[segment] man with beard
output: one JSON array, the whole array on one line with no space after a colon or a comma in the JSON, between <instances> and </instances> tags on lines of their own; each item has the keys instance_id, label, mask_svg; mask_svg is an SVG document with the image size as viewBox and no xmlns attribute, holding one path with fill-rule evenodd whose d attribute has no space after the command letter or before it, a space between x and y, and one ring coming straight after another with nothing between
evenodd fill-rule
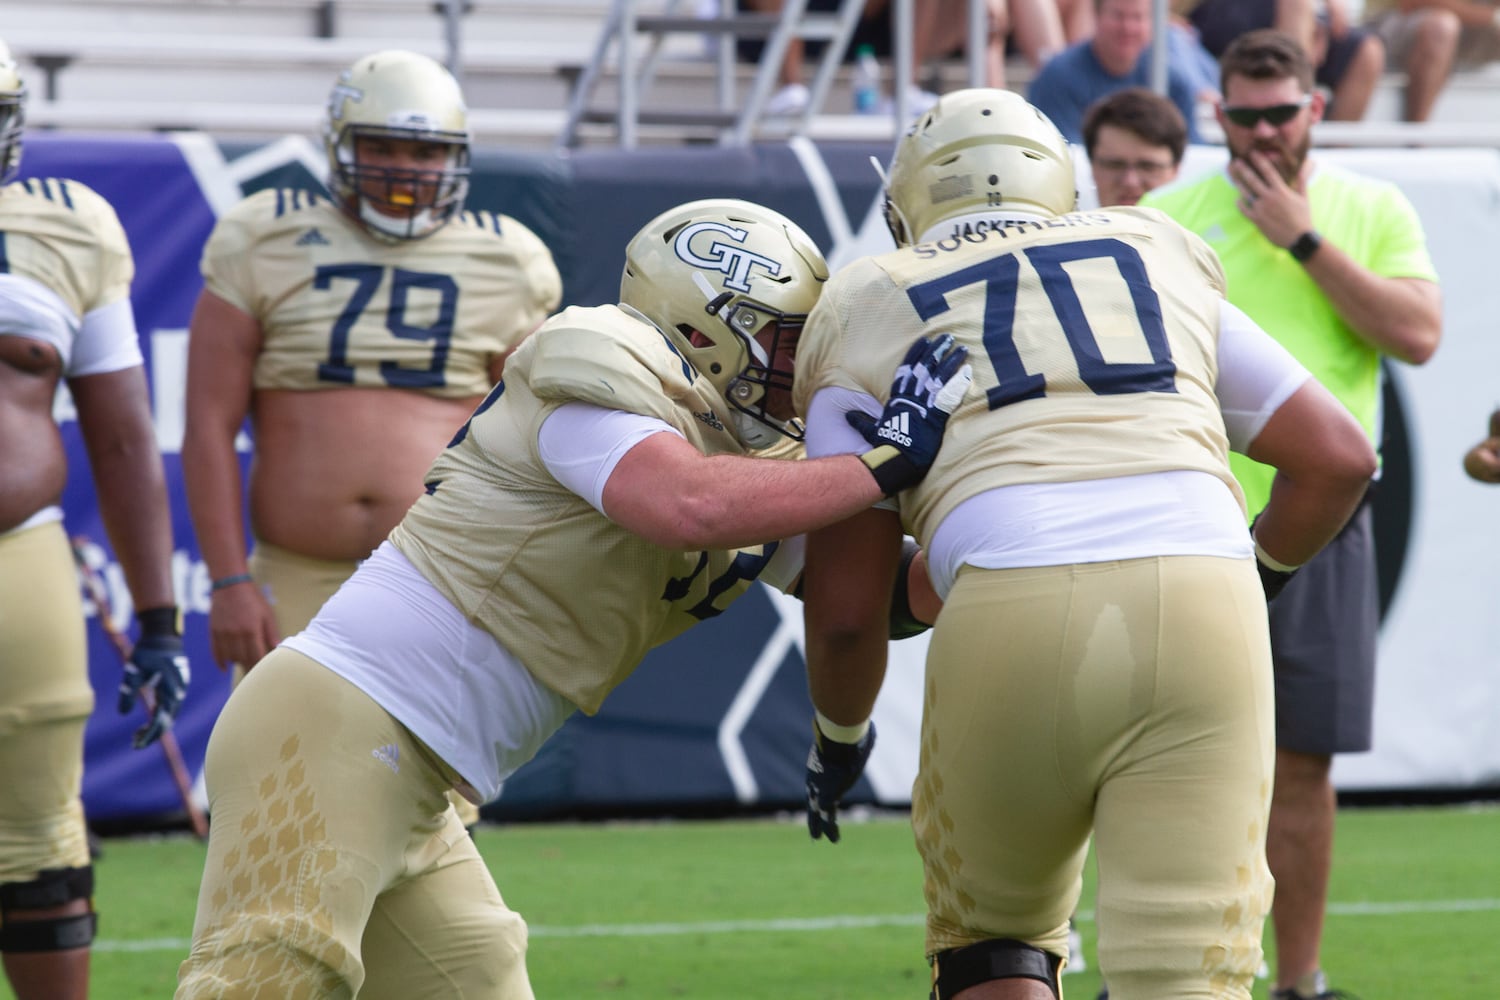
<instances>
[{"instance_id":1,"label":"man with beard","mask_svg":"<svg viewBox=\"0 0 1500 1000\"><path fill-rule=\"evenodd\" d=\"M1314 90L1313 71L1305 52L1288 36L1266 29L1245 34L1221 57L1222 104L1217 112L1231 156L1227 171L1149 193L1141 203L1161 208L1207 241L1223 262L1230 300L1277 338L1345 404L1375 441L1379 418L1381 358L1387 356L1416 365L1429 360L1441 335L1441 295L1416 211L1395 186L1314 162L1308 155L1312 127L1323 117L1324 98ZM1271 610L1270 623L1276 687L1277 752L1267 857L1277 884L1273 914L1278 965L1273 999L1296 1000L1342 996L1328 988L1319 963L1336 802L1330 775L1332 754L1370 749L1378 607L1371 511L1365 502L1339 537L1301 569ZM1266 502L1274 470L1232 455L1253 518Z\"/></svg>"}]
</instances>

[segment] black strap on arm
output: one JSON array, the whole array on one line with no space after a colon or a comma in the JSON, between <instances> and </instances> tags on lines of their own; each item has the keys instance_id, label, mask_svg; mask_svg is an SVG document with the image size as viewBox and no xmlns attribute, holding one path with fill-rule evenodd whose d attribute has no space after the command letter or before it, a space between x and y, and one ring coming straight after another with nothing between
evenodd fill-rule
<instances>
[{"instance_id":1,"label":"black strap on arm","mask_svg":"<svg viewBox=\"0 0 1500 1000\"><path fill-rule=\"evenodd\" d=\"M890 639L903 639L920 634L931 628L930 624L922 622L915 617L911 609L908 582L911 564L920 550L918 544L908 536L904 541L891 597L888 634ZM789 595L801 601L804 597L803 590L804 578L800 573Z\"/></svg>"},{"instance_id":2,"label":"black strap on arm","mask_svg":"<svg viewBox=\"0 0 1500 1000\"><path fill-rule=\"evenodd\" d=\"M889 638L902 639L917 635L928 630L932 625L919 621L913 614L910 603L909 584L910 567L921 548L909 537L904 540L891 599L889 622Z\"/></svg>"}]
</instances>

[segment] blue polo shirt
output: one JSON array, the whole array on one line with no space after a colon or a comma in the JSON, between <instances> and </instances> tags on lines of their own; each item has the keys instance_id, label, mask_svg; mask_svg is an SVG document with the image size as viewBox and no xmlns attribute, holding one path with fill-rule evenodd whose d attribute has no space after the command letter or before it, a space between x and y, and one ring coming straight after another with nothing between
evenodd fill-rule
<instances>
[{"instance_id":1,"label":"blue polo shirt","mask_svg":"<svg viewBox=\"0 0 1500 1000\"><path fill-rule=\"evenodd\" d=\"M1070 142L1082 142L1082 119L1087 108L1098 99L1128 87L1149 87L1151 78L1151 49L1144 52L1131 72L1122 76L1112 75L1102 66L1093 51L1091 41L1083 41L1064 49L1042 66L1028 88L1027 99L1046 114ZM1199 143L1203 141L1198 132L1195 111L1196 95L1202 88L1217 88L1217 79L1205 71L1203 59L1192 50L1201 48L1193 38L1178 28L1168 31L1168 96L1179 109L1187 122L1189 142Z\"/></svg>"}]
</instances>

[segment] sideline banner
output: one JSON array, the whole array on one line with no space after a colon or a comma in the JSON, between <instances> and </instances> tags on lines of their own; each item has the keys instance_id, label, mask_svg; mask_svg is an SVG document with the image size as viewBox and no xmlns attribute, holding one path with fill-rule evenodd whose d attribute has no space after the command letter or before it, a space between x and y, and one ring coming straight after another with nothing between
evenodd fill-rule
<instances>
[{"instance_id":1,"label":"sideline banner","mask_svg":"<svg viewBox=\"0 0 1500 1000\"><path fill-rule=\"evenodd\" d=\"M1500 710L1500 620L1493 603L1500 586L1500 533L1493 530L1500 492L1465 480L1457 463L1499 401L1500 340L1491 333L1500 289L1487 270L1500 254L1500 156L1488 151L1335 151L1318 155L1400 183L1421 213L1445 287L1445 343L1428 367L1394 370L1388 476L1407 485L1380 500L1383 621L1375 752L1340 759L1334 775L1343 789L1480 789L1500 786L1500 746L1487 735ZM798 602L759 587L725 614L654 652L593 718L575 716L487 809L492 816L799 806L809 733ZM186 509L180 466L187 325L200 288L197 257L218 213L262 186L314 186L324 170L322 150L298 136L261 146L221 145L203 136L90 139L41 133L27 136L23 175L75 177L112 202L129 234L138 269L133 295L167 472L176 541L174 575L195 675L177 730L189 768L199 780L209 732L228 693L228 679L210 662L207 641L208 582ZM889 156L881 145L793 142L785 145L524 155L477 149L470 205L512 214L552 247L564 280L564 304L615 302L624 244L655 213L689 198L735 196L760 201L798 220L837 266L854 256L891 247L880 212L878 177L868 161ZM113 711L121 664L96 622L90 620L90 668L99 703L87 731L84 799L91 819L125 821L178 813L181 804L159 751L131 752L128 736L140 720ZM882 740L853 799L903 807L915 772L926 639L893 643L891 668L876 713ZM64 391L56 408L71 461L64 503L68 531L91 539L86 557L102 573L118 620L129 626L130 600L98 515L84 450ZM1194 149L1187 169L1217 169L1223 151Z\"/></svg>"}]
</instances>

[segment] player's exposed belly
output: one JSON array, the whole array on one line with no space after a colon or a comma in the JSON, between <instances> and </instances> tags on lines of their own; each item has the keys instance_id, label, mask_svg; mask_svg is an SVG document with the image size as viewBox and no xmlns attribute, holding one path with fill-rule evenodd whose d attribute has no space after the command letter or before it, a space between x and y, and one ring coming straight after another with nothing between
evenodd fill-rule
<instances>
[{"instance_id":1,"label":"player's exposed belly","mask_svg":"<svg viewBox=\"0 0 1500 1000\"><path fill-rule=\"evenodd\" d=\"M249 487L252 530L258 538L301 555L328 560L358 559L367 556L385 537L419 495L428 466L481 399L441 399L406 390L349 388L317 391L262 390L256 393L252 413L254 444Z\"/></svg>"},{"instance_id":2,"label":"player's exposed belly","mask_svg":"<svg viewBox=\"0 0 1500 1000\"><path fill-rule=\"evenodd\" d=\"M53 346L21 336L0 335L0 533L11 529L41 509L60 501L67 474L67 457L52 414L52 403L61 372L61 362Z\"/></svg>"}]
</instances>

